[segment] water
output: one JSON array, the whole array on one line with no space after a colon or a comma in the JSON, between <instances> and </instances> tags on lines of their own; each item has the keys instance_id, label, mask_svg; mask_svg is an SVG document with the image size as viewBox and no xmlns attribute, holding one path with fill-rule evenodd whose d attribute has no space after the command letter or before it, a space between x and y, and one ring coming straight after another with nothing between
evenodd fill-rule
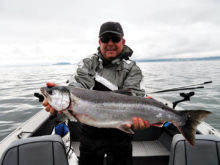
<instances>
[{"instance_id":1,"label":"water","mask_svg":"<svg viewBox=\"0 0 220 165\"><path fill-rule=\"evenodd\" d=\"M39 92L39 88L46 85L44 84L49 81L64 85L66 81L74 72L76 66L72 65L67 65L65 66L46 66L24 67L8 67L0 68L0 77L1 75L0 84L0 140L2 139L15 129L22 123L41 110L42 106L33 95L35 92ZM182 86L189 85L211 80L214 83L206 85L204 89L200 89L194 90L196 95L192 97L191 102L186 102L179 104L185 109L206 109L214 112L205 121L220 130L220 113L219 109L220 103L219 101L220 97L220 61L193 61L191 62L163 62L141 63L137 64L142 68L145 79L145 84L147 93L158 90ZM157 94L157 96L164 98L170 101L174 101L180 99L179 92L170 92L166 93Z\"/></svg>"}]
</instances>

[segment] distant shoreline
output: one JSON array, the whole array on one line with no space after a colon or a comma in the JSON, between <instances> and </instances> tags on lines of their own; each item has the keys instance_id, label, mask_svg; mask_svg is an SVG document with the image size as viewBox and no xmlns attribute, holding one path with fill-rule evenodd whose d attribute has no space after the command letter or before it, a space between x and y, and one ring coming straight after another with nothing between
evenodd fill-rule
<instances>
[{"instance_id":1,"label":"distant shoreline","mask_svg":"<svg viewBox=\"0 0 220 165\"><path fill-rule=\"evenodd\" d=\"M159 59L133 59L134 61L139 62L182 62L199 61L216 61L220 60L220 56L214 56L212 57L208 57L192 58L175 58ZM43 63L45 64L39 63L40 64L36 63L32 64L31 63L27 64L0 64L0 67L22 67L33 66L31 67L36 66L53 66L70 65L77 65L77 61L76 63L64 62L58 62L56 63Z\"/></svg>"},{"instance_id":2,"label":"distant shoreline","mask_svg":"<svg viewBox=\"0 0 220 165\"><path fill-rule=\"evenodd\" d=\"M71 63L67 62L58 62L60 63L51 64L54 65L73 65Z\"/></svg>"},{"instance_id":3,"label":"distant shoreline","mask_svg":"<svg viewBox=\"0 0 220 165\"><path fill-rule=\"evenodd\" d=\"M184 62L191 61L207 61L216 60L220 60L220 56L215 56L211 57L207 57L193 58L175 58L159 59L139 59L141 60L134 59L134 61L139 62L179 62L184 61L182 62L186 61ZM66 62L61 62L57 63L52 65L72 65L72 63Z\"/></svg>"},{"instance_id":4,"label":"distant shoreline","mask_svg":"<svg viewBox=\"0 0 220 165\"><path fill-rule=\"evenodd\" d=\"M175 58L159 59L146 59L134 60L137 62L182 62L186 61L184 62L191 61L209 61L216 60L220 60L220 56L215 56L211 57L207 57L193 58Z\"/></svg>"}]
</instances>

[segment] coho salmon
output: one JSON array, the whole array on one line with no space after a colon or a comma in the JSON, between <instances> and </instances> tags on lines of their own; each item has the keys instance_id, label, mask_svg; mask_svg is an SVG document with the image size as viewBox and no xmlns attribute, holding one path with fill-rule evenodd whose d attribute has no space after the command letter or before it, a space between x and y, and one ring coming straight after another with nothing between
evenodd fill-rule
<instances>
[{"instance_id":1,"label":"coho salmon","mask_svg":"<svg viewBox=\"0 0 220 165\"><path fill-rule=\"evenodd\" d=\"M115 91L99 91L77 88L70 86L58 86L54 87L42 87L41 92L45 98L52 107L58 111L62 111L70 118L74 118L83 123L92 126L100 128L116 128L121 130L127 133L134 133L131 129L126 126L128 124L132 124L132 117L140 117L144 120L148 120L151 124L160 122L164 122L168 121L173 123L183 135L190 144L193 145L195 144L195 138L196 128L199 123L211 112L204 110L188 110L178 111L174 110L166 105L154 99L147 99L142 97L134 96L130 96L114 92Z\"/></svg>"}]
</instances>

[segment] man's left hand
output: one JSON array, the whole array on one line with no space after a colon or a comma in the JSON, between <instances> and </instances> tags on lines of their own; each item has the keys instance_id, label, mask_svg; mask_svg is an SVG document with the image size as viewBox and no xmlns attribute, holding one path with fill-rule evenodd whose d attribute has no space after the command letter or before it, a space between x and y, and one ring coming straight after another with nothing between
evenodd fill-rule
<instances>
[{"instance_id":1,"label":"man's left hand","mask_svg":"<svg viewBox=\"0 0 220 165\"><path fill-rule=\"evenodd\" d=\"M133 124L134 131L135 130L142 130L146 128L149 128L150 126L150 122L149 124L148 120L145 120L145 122L142 118L138 117L134 117L132 118ZM127 127L129 128L132 126L129 124L127 124Z\"/></svg>"}]
</instances>

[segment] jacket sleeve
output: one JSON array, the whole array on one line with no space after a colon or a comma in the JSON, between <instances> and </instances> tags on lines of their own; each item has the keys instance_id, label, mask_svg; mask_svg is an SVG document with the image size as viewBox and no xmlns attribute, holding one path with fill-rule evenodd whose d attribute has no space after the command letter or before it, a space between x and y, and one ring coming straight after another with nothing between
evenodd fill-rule
<instances>
[{"instance_id":1,"label":"jacket sleeve","mask_svg":"<svg viewBox=\"0 0 220 165\"><path fill-rule=\"evenodd\" d=\"M143 79L144 79L142 73L141 69L135 64L137 63L134 63L130 70L130 71L124 81L124 83L123 88L125 89L127 88L132 90L132 94L133 93L138 96L143 96L141 97L145 96L144 84Z\"/></svg>"},{"instance_id":2,"label":"jacket sleeve","mask_svg":"<svg viewBox=\"0 0 220 165\"><path fill-rule=\"evenodd\" d=\"M86 58L81 61L78 65L78 67L76 71L76 75L71 77L69 81L69 85L81 88L92 89L94 87L95 81L94 82L95 71L94 69L96 65L96 60L93 58L97 58L93 56L94 57L88 58Z\"/></svg>"}]
</instances>

